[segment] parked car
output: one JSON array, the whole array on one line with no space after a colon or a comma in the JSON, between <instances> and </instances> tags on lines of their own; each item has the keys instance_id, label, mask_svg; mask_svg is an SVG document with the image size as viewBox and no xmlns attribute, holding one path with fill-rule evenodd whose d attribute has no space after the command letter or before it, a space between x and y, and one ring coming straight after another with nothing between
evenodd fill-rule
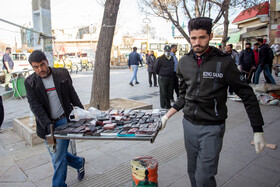
<instances>
[{"instance_id":1,"label":"parked car","mask_svg":"<svg viewBox=\"0 0 280 187\"><path fill-rule=\"evenodd\" d=\"M30 54L31 53L22 53L16 52L18 53L12 53L11 56L14 63L14 67L13 71L20 71L25 70L29 69L27 70L32 70L32 68L29 62L28 63L28 58Z\"/></svg>"}]
</instances>

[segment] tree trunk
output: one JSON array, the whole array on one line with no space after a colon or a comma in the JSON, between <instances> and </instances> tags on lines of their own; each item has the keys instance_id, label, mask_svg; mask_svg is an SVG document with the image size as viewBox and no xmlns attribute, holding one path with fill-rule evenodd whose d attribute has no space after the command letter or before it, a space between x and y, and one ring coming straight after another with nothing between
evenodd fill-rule
<instances>
[{"instance_id":1,"label":"tree trunk","mask_svg":"<svg viewBox=\"0 0 280 187\"><path fill-rule=\"evenodd\" d=\"M229 8L227 8L224 13L223 15L224 19L224 28L222 40L222 44L223 48L226 46L227 38L228 38L228 34L229 20L228 21Z\"/></svg>"},{"instance_id":2,"label":"tree trunk","mask_svg":"<svg viewBox=\"0 0 280 187\"><path fill-rule=\"evenodd\" d=\"M106 0L104 8L104 11L102 23L98 41L96 54L95 61L93 78L90 105L101 110L106 110L109 108L110 80L110 58L112 45L114 34L118 11L119 9L120 0Z\"/></svg>"}]
</instances>

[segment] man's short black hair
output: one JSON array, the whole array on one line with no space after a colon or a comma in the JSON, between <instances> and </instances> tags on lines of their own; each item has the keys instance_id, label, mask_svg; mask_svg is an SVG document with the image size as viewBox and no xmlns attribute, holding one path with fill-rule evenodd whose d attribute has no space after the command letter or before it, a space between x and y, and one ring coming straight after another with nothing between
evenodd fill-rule
<instances>
[{"instance_id":1,"label":"man's short black hair","mask_svg":"<svg viewBox=\"0 0 280 187\"><path fill-rule=\"evenodd\" d=\"M263 45L263 38L257 38L257 42L261 42Z\"/></svg>"},{"instance_id":2,"label":"man's short black hair","mask_svg":"<svg viewBox=\"0 0 280 187\"><path fill-rule=\"evenodd\" d=\"M11 49L11 47L6 47L6 51Z\"/></svg>"},{"instance_id":3,"label":"man's short black hair","mask_svg":"<svg viewBox=\"0 0 280 187\"><path fill-rule=\"evenodd\" d=\"M133 47L133 51L137 51L137 47Z\"/></svg>"},{"instance_id":4,"label":"man's short black hair","mask_svg":"<svg viewBox=\"0 0 280 187\"><path fill-rule=\"evenodd\" d=\"M188 27L189 33L194 30L198 30L203 29L201 30L206 30L208 35L212 34L211 33L212 27L212 19L207 17L200 17L192 19L191 19L188 24Z\"/></svg>"},{"instance_id":5,"label":"man's short black hair","mask_svg":"<svg viewBox=\"0 0 280 187\"><path fill-rule=\"evenodd\" d=\"M251 47L251 43L247 42L249 43L244 44L246 45L250 45Z\"/></svg>"},{"instance_id":6,"label":"man's short black hair","mask_svg":"<svg viewBox=\"0 0 280 187\"><path fill-rule=\"evenodd\" d=\"M43 60L47 60L46 56L43 52L39 50L35 50L35 52L34 50L30 56L29 56L28 60L31 65L32 63L33 62L41 62Z\"/></svg>"},{"instance_id":7,"label":"man's short black hair","mask_svg":"<svg viewBox=\"0 0 280 187\"><path fill-rule=\"evenodd\" d=\"M171 47L171 49L178 46L176 45L178 44L172 44Z\"/></svg>"},{"instance_id":8,"label":"man's short black hair","mask_svg":"<svg viewBox=\"0 0 280 187\"><path fill-rule=\"evenodd\" d=\"M259 44L257 43L253 44L259 46Z\"/></svg>"},{"instance_id":9,"label":"man's short black hair","mask_svg":"<svg viewBox=\"0 0 280 187\"><path fill-rule=\"evenodd\" d=\"M231 49L233 49L233 45L231 44L227 44L227 46L231 47Z\"/></svg>"}]
</instances>

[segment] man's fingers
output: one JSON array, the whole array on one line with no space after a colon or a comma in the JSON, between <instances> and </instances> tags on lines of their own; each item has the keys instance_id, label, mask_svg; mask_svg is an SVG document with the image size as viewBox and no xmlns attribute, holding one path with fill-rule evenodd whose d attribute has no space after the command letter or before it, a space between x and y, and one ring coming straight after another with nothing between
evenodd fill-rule
<instances>
[{"instance_id":1,"label":"man's fingers","mask_svg":"<svg viewBox=\"0 0 280 187\"><path fill-rule=\"evenodd\" d=\"M259 143L255 143L255 149L257 154L260 153L260 144Z\"/></svg>"}]
</instances>

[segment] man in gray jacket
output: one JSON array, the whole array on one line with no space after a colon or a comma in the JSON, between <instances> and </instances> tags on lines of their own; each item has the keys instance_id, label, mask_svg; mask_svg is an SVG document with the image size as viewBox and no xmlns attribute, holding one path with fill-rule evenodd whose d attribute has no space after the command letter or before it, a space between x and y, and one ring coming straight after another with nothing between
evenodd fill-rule
<instances>
[{"instance_id":1,"label":"man in gray jacket","mask_svg":"<svg viewBox=\"0 0 280 187\"><path fill-rule=\"evenodd\" d=\"M149 82L150 87L152 87L152 78L153 76L154 86L157 87L157 79L156 74L154 70L154 66L156 62L156 59L154 55L154 51L150 51L149 53L150 53L148 57L147 55L147 66L149 67L147 67Z\"/></svg>"},{"instance_id":2,"label":"man in gray jacket","mask_svg":"<svg viewBox=\"0 0 280 187\"><path fill-rule=\"evenodd\" d=\"M242 100L249 117L254 134L254 141L257 154L265 148L265 142L263 136L263 121L258 102L251 87L246 83L244 78L237 68L232 58L215 47L209 47L209 41L214 37L211 32L212 26L212 19L204 17L201 17L190 20L188 26L192 48L190 53L181 58L178 64L177 73L179 80L179 97L170 110L162 118L162 124L161 131L165 126L168 119L182 108L184 113L183 124L185 145L187 153L188 167L188 172L192 187L216 187L216 182L215 177L217 171L219 156L222 146L223 138L225 130L225 121L227 117L227 110L226 103L228 86L231 86L233 90Z\"/></svg>"}]
</instances>

